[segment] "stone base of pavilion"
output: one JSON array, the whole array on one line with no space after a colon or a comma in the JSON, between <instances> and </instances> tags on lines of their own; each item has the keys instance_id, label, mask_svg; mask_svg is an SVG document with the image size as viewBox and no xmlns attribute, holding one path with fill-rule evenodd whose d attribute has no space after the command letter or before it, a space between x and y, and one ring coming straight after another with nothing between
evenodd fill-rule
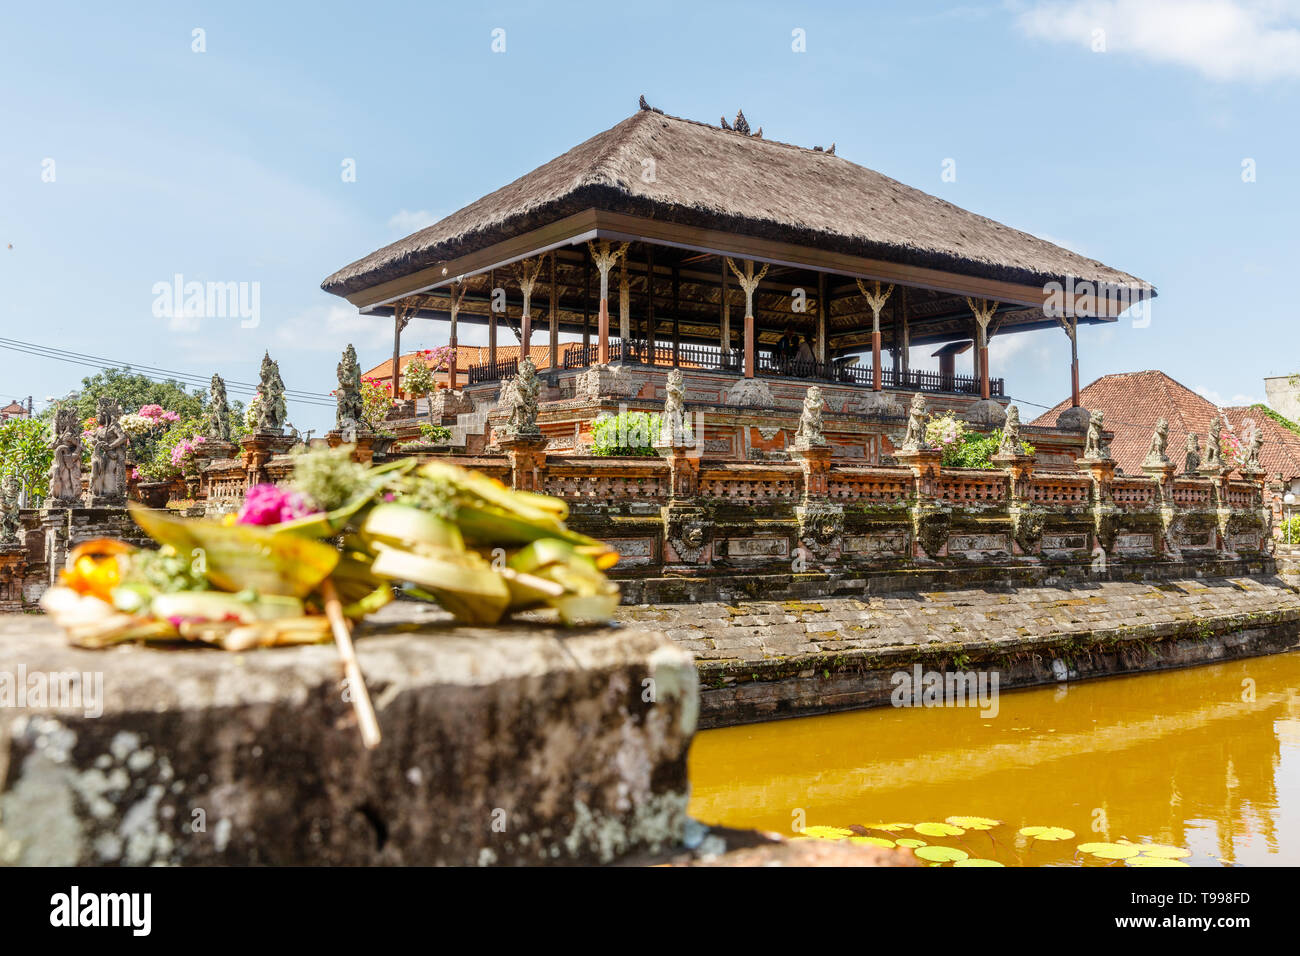
<instances>
[{"instance_id":1,"label":"stone base of pavilion","mask_svg":"<svg viewBox=\"0 0 1300 956\"><path fill-rule=\"evenodd\" d=\"M901 445L912 395L922 391L933 413L953 412L981 431L1001 425L1009 400L1003 396L982 401L970 383L954 381L953 386L967 385L967 391L944 390L934 373L915 373L916 387L891 387L876 391L869 386L809 376L761 376L749 379L731 372L682 367L686 407L704 459L739 461L787 459L798 425L808 387L816 384L822 392L826 438L834 459L871 465L892 463L894 449ZM598 417L626 411L661 412L670 366L612 363L562 371L551 376L540 396L538 424L548 441L548 454L589 454L592 442L591 423ZM429 415L452 430L451 452L478 456L495 449L495 433L507 415L498 403L501 381L480 381L457 392L439 392L431 403L418 402L420 421ZM1072 429L1021 427L1026 439L1037 447L1039 467L1072 470L1083 446L1083 433ZM418 420L391 422L399 434L418 435Z\"/></svg>"}]
</instances>

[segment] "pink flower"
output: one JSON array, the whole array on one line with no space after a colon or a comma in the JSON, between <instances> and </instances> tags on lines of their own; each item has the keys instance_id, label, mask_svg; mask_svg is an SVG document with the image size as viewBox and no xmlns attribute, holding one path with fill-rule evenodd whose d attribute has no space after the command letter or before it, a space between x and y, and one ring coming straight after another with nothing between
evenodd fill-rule
<instances>
[{"instance_id":1,"label":"pink flower","mask_svg":"<svg viewBox=\"0 0 1300 956\"><path fill-rule=\"evenodd\" d=\"M317 513L318 509L312 507L307 498L299 492L288 490L272 484L258 484L249 489L243 506L236 519L238 524L267 525L277 524Z\"/></svg>"},{"instance_id":2,"label":"pink flower","mask_svg":"<svg viewBox=\"0 0 1300 956\"><path fill-rule=\"evenodd\" d=\"M170 411L163 411L160 416L162 420L171 423L179 421L180 417L178 413Z\"/></svg>"},{"instance_id":3,"label":"pink flower","mask_svg":"<svg viewBox=\"0 0 1300 956\"><path fill-rule=\"evenodd\" d=\"M160 405L156 404L149 404L141 407L138 413L140 416L151 419L157 419L164 416L164 411Z\"/></svg>"}]
</instances>

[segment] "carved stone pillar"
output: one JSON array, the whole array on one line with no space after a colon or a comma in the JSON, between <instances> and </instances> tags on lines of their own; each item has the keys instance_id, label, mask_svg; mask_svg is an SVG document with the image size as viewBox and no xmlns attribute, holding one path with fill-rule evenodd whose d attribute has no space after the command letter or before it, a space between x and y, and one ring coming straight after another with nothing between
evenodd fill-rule
<instances>
[{"instance_id":1,"label":"carved stone pillar","mask_svg":"<svg viewBox=\"0 0 1300 956\"><path fill-rule=\"evenodd\" d=\"M801 463L803 474L803 501L806 505L810 500L824 500L828 495L828 481L832 450L829 445L816 445L805 448L794 447L790 453L791 457Z\"/></svg>"},{"instance_id":2,"label":"carved stone pillar","mask_svg":"<svg viewBox=\"0 0 1300 956\"><path fill-rule=\"evenodd\" d=\"M692 447L680 445L656 445L656 451L668 463L670 472L670 500L694 498L698 492L698 477L701 459Z\"/></svg>"},{"instance_id":3,"label":"carved stone pillar","mask_svg":"<svg viewBox=\"0 0 1300 956\"><path fill-rule=\"evenodd\" d=\"M498 444L511 463L511 486L516 490L543 493L546 464L546 449L548 441L545 437L524 435L519 437L506 435L498 439Z\"/></svg>"}]
</instances>

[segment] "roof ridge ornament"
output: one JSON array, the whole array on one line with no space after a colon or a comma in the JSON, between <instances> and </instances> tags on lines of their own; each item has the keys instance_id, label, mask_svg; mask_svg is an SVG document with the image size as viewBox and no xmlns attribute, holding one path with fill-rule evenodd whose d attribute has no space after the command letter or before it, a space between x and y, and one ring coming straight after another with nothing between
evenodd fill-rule
<instances>
[{"instance_id":1,"label":"roof ridge ornament","mask_svg":"<svg viewBox=\"0 0 1300 956\"><path fill-rule=\"evenodd\" d=\"M642 111L650 111L663 115L664 111L649 105L643 93L639 97L639 109Z\"/></svg>"}]
</instances>

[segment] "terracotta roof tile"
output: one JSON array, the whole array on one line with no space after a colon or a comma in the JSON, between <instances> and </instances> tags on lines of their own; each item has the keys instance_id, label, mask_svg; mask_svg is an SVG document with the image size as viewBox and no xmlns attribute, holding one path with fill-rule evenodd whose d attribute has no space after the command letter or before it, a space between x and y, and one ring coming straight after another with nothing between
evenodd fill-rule
<instances>
[{"instance_id":1,"label":"terracotta roof tile","mask_svg":"<svg viewBox=\"0 0 1300 956\"><path fill-rule=\"evenodd\" d=\"M1265 428L1265 442L1260 461L1270 476L1280 473L1289 478L1300 476L1300 437L1257 408L1217 409L1214 404L1161 371L1149 370L1103 376L1080 391L1080 402L1083 407L1104 412L1106 429L1114 433L1111 445L1113 457L1125 473L1139 475L1158 419L1165 417L1169 424L1168 457L1181 465L1187 433L1196 433L1203 449L1211 421L1217 413L1239 434L1246 419L1251 419ZM1059 414L1071 405L1067 399L1032 421L1034 425L1056 425Z\"/></svg>"}]
</instances>

